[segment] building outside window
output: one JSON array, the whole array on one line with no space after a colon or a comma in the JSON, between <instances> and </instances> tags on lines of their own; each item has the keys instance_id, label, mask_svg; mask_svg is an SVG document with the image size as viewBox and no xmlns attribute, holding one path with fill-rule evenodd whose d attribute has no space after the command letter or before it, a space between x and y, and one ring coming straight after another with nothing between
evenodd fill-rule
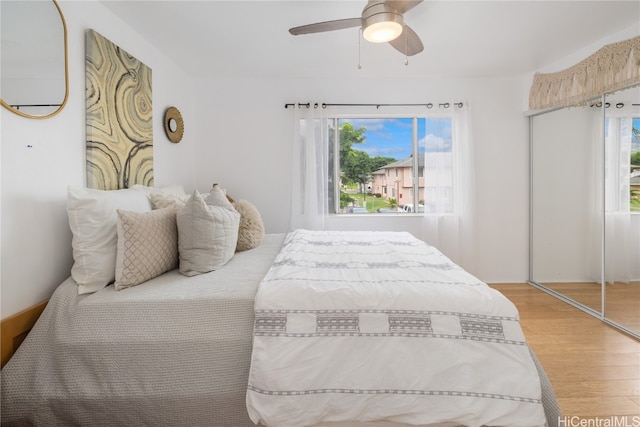
<instances>
[{"instance_id":1,"label":"building outside window","mask_svg":"<svg viewBox=\"0 0 640 427\"><path fill-rule=\"evenodd\" d=\"M607 194L607 210L621 212L640 212L640 117L618 116L616 117L607 117L605 121L606 166Z\"/></svg>"},{"instance_id":2,"label":"building outside window","mask_svg":"<svg viewBox=\"0 0 640 427\"><path fill-rule=\"evenodd\" d=\"M455 143L452 139L452 116L439 117L337 117L328 120L329 132L329 171L333 172L329 180L340 184L329 188L333 195L330 199L329 213L352 213L354 207L365 208L369 214L390 213L414 213L445 212L454 213L453 195L455 191L453 179Z\"/></svg>"}]
</instances>

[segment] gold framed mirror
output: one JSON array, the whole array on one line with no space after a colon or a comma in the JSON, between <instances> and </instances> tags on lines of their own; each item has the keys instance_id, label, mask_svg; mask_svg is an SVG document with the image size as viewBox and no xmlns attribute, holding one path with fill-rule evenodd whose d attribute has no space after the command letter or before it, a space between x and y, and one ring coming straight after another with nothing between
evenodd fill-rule
<instances>
[{"instance_id":1,"label":"gold framed mirror","mask_svg":"<svg viewBox=\"0 0 640 427\"><path fill-rule=\"evenodd\" d=\"M3 0L0 5L2 52L0 73L1 79L0 104L10 111L22 117L34 119L44 119L52 117L59 113L67 103L69 93L67 25L61 9L56 0L21 1Z\"/></svg>"},{"instance_id":2,"label":"gold framed mirror","mask_svg":"<svg viewBox=\"0 0 640 427\"><path fill-rule=\"evenodd\" d=\"M169 140L174 143L179 143L183 137L184 129L184 123L180 111L175 107L171 107L166 110L164 120L164 124L165 132Z\"/></svg>"}]
</instances>

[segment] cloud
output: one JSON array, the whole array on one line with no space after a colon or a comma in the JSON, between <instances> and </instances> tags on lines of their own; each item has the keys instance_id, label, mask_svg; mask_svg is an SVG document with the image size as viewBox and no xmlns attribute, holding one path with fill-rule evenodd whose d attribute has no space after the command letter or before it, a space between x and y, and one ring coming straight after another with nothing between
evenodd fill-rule
<instances>
[{"instance_id":1,"label":"cloud","mask_svg":"<svg viewBox=\"0 0 640 427\"><path fill-rule=\"evenodd\" d=\"M367 132L377 132L385 130L385 123L389 120L385 119L359 119L344 119L340 121L342 121L351 123L356 129L363 127L367 129Z\"/></svg>"},{"instance_id":2,"label":"cloud","mask_svg":"<svg viewBox=\"0 0 640 427\"><path fill-rule=\"evenodd\" d=\"M367 133L373 133L377 134L381 137L388 137L389 135L393 136L393 132L395 132L399 129L411 129L412 125L411 121L406 119L390 118L350 118L346 119L341 119L340 122L349 122L356 128L366 127Z\"/></svg>"},{"instance_id":3,"label":"cloud","mask_svg":"<svg viewBox=\"0 0 640 427\"><path fill-rule=\"evenodd\" d=\"M408 157L411 153L411 147L412 119L408 118L350 118L341 120L341 122L349 122L356 128L366 128L366 139L363 144L358 145L357 149L365 152L372 157L378 156L391 157L401 160ZM452 143L451 138L451 119L432 118L424 121L422 132L428 134L419 140L419 152L451 152Z\"/></svg>"},{"instance_id":4,"label":"cloud","mask_svg":"<svg viewBox=\"0 0 640 427\"><path fill-rule=\"evenodd\" d=\"M371 157L375 157L379 156L384 157L392 157L398 159L406 158L406 147L394 145L387 146L362 146L358 147L358 149L367 153Z\"/></svg>"},{"instance_id":5,"label":"cloud","mask_svg":"<svg viewBox=\"0 0 640 427\"><path fill-rule=\"evenodd\" d=\"M451 152L452 147L452 143L451 139L447 139L431 134L429 134L419 141L419 147L420 151L431 152Z\"/></svg>"}]
</instances>

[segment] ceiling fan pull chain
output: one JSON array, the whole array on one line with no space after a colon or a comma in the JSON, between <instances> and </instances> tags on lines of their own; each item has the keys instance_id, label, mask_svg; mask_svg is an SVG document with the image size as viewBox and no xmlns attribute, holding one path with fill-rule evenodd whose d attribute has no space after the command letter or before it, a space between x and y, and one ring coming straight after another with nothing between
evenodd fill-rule
<instances>
[{"instance_id":1,"label":"ceiling fan pull chain","mask_svg":"<svg viewBox=\"0 0 640 427\"><path fill-rule=\"evenodd\" d=\"M361 60L361 47L362 31L362 27L360 27L358 35L358 68L359 70L362 69Z\"/></svg>"},{"instance_id":2,"label":"ceiling fan pull chain","mask_svg":"<svg viewBox=\"0 0 640 427\"><path fill-rule=\"evenodd\" d=\"M405 58L404 65L407 66L409 62L408 59L408 33L406 29L406 25L405 24L403 30L405 41Z\"/></svg>"}]
</instances>

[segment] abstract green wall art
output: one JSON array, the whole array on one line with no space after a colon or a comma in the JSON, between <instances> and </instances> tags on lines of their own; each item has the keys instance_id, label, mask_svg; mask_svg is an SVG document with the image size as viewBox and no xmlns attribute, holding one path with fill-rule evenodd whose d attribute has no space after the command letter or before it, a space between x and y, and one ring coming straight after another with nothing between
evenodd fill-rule
<instances>
[{"instance_id":1,"label":"abstract green wall art","mask_svg":"<svg viewBox=\"0 0 640 427\"><path fill-rule=\"evenodd\" d=\"M110 190L128 188L136 184L153 186L153 132L152 109L152 73L150 68L93 30L87 30L86 35L86 165L87 188Z\"/></svg>"}]
</instances>

